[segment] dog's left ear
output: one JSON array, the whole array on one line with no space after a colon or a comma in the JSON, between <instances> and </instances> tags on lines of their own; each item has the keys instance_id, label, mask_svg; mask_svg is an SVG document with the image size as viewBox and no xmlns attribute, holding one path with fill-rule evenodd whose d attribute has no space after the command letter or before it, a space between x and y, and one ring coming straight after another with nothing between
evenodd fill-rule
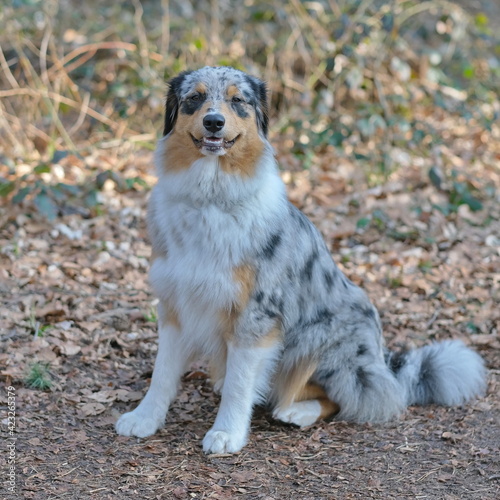
<instances>
[{"instance_id":1,"label":"dog's left ear","mask_svg":"<svg viewBox=\"0 0 500 500\"><path fill-rule=\"evenodd\" d=\"M181 85L185 78L190 72L186 71L171 79L168 83L169 90L168 91L166 101L165 117L163 135L164 136L170 133L174 126L177 119L179 107Z\"/></svg>"},{"instance_id":2,"label":"dog's left ear","mask_svg":"<svg viewBox=\"0 0 500 500\"><path fill-rule=\"evenodd\" d=\"M251 86L254 93L257 99L255 106L258 126L263 135L267 137L268 133L269 113L267 95L267 87L265 83L257 78L247 75L248 81Z\"/></svg>"}]
</instances>

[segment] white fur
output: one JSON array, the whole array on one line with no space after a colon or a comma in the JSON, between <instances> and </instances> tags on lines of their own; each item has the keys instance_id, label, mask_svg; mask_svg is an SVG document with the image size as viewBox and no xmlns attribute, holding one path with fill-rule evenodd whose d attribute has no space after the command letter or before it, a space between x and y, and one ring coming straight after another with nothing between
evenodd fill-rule
<instances>
[{"instance_id":1,"label":"white fur","mask_svg":"<svg viewBox=\"0 0 500 500\"><path fill-rule=\"evenodd\" d=\"M117 434L128 436L146 437L155 433L164 423L169 406L176 394L178 381L185 366L186 354L179 342L180 332L171 325L165 325L159 328L159 344L151 384L145 397L136 409L121 416L116 425Z\"/></svg>"},{"instance_id":2,"label":"white fur","mask_svg":"<svg viewBox=\"0 0 500 500\"><path fill-rule=\"evenodd\" d=\"M259 390L259 382L262 386L262 380L258 381L259 367L269 374L269 366L275 358L276 348L272 347L240 347L231 342L228 346L226 370L226 375L222 389L221 404L214 425L207 433L203 441L203 450L207 453L233 453L239 451L246 443L248 438L252 408Z\"/></svg>"},{"instance_id":3,"label":"white fur","mask_svg":"<svg viewBox=\"0 0 500 500\"><path fill-rule=\"evenodd\" d=\"M284 408L276 408L273 413L273 417L287 423L291 423L300 427L306 427L313 424L317 421L321 414L322 407L318 400L308 400L292 403L291 405Z\"/></svg>"}]
</instances>

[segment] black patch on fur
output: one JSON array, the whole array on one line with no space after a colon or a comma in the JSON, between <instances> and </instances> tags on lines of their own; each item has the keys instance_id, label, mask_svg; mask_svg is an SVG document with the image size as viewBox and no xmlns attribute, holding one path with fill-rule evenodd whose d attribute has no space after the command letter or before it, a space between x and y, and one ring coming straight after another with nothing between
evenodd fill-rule
<instances>
[{"instance_id":1,"label":"black patch on fur","mask_svg":"<svg viewBox=\"0 0 500 500\"><path fill-rule=\"evenodd\" d=\"M400 370L406 363L407 359L407 352L401 352L399 353L389 353L389 358L385 361L391 371L396 375Z\"/></svg>"},{"instance_id":2,"label":"black patch on fur","mask_svg":"<svg viewBox=\"0 0 500 500\"><path fill-rule=\"evenodd\" d=\"M231 106L236 113L240 118L247 118L249 115L245 108L245 104L242 102L237 102L231 101Z\"/></svg>"},{"instance_id":3,"label":"black patch on fur","mask_svg":"<svg viewBox=\"0 0 500 500\"><path fill-rule=\"evenodd\" d=\"M364 306L358 303L353 303L350 307L353 312L358 312L362 314L364 316L369 319L374 319L375 315L375 313L373 309L373 307L368 306Z\"/></svg>"},{"instance_id":4,"label":"black patch on fur","mask_svg":"<svg viewBox=\"0 0 500 500\"><path fill-rule=\"evenodd\" d=\"M330 310L326 309L319 309L313 321L314 324L330 322L333 316L333 314Z\"/></svg>"},{"instance_id":5,"label":"black patch on fur","mask_svg":"<svg viewBox=\"0 0 500 500\"><path fill-rule=\"evenodd\" d=\"M370 381L369 377L367 373L362 367L358 367L356 371L356 383L362 387L362 388L366 388L370 386Z\"/></svg>"},{"instance_id":6,"label":"black patch on fur","mask_svg":"<svg viewBox=\"0 0 500 500\"><path fill-rule=\"evenodd\" d=\"M276 233L271 236L263 250L262 253L265 258L270 259L274 256L276 249L279 245L281 242L282 236L278 233Z\"/></svg>"},{"instance_id":7,"label":"black patch on fur","mask_svg":"<svg viewBox=\"0 0 500 500\"><path fill-rule=\"evenodd\" d=\"M261 291L260 291L256 293L254 297L256 301L256 302L260 304L263 301L264 297L264 293Z\"/></svg>"},{"instance_id":8,"label":"black patch on fur","mask_svg":"<svg viewBox=\"0 0 500 500\"><path fill-rule=\"evenodd\" d=\"M334 279L335 274L332 272L327 271L329 270L323 270L323 275L325 283L325 285L328 291L330 291L332 288L335 280Z\"/></svg>"},{"instance_id":9,"label":"black patch on fur","mask_svg":"<svg viewBox=\"0 0 500 500\"><path fill-rule=\"evenodd\" d=\"M258 79L249 75L245 75L248 83L251 87L256 100L251 99L253 105L255 109L258 127L262 131L263 135L267 137L268 133L269 115L267 97L267 88L265 83Z\"/></svg>"},{"instance_id":10,"label":"black patch on fur","mask_svg":"<svg viewBox=\"0 0 500 500\"><path fill-rule=\"evenodd\" d=\"M202 107L204 102L206 99L206 94L195 94L199 97L195 100L191 97L186 98L182 103L181 108L181 113L189 115L192 115Z\"/></svg>"},{"instance_id":11,"label":"black patch on fur","mask_svg":"<svg viewBox=\"0 0 500 500\"><path fill-rule=\"evenodd\" d=\"M290 211L291 215L298 223L302 229L306 229L310 227L310 222L304 214L297 208L294 205L290 204Z\"/></svg>"},{"instance_id":12,"label":"black patch on fur","mask_svg":"<svg viewBox=\"0 0 500 500\"><path fill-rule=\"evenodd\" d=\"M327 371L322 371L318 372L316 376L319 380L324 381L325 381L331 378L337 371L336 369L332 369Z\"/></svg>"},{"instance_id":13,"label":"black patch on fur","mask_svg":"<svg viewBox=\"0 0 500 500\"><path fill-rule=\"evenodd\" d=\"M318 309L314 317L310 318L305 318L301 317L297 325L299 330L303 330L307 328L313 327L313 326L322 324L329 325L334 315L333 312L325 308L321 309Z\"/></svg>"},{"instance_id":14,"label":"black patch on fur","mask_svg":"<svg viewBox=\"0 0 500 500\"><path fill-rule=\"evenodd\" d=\"M277 317L278 315L278 313L277 312L272 310L268 308L267 307L264 311L265 315L272 319Z\"/></svg>"},{"instance_id":15,"label":"black patch on fur","mask_svg":"<svg viewBox=\"0 0 500 500\"><path fill-rule=\"evenodd\" d=\"M277 294L272 294L269 300L273 307L277 309L280 314L283 314L284 306L284 301L282 298L278 298Z\"/></svg>"},{"instance_id":16,"label":"black patch on fur","mask_svg":"<svg viewBox=\"0 0 500 500\"><path fill-rule=\"evenodd\" d=\"M430 353L422 360L417 387L418 400L419 404L428 404L433 402L433 395L437 380L434 368L435 364L434 353Z\"/></svg>"},{"instance_id":17,"label":"black patch on fur","mask_svg":"<svg viewBox=\"0 0 500 500\"><path fill-rule=\"evenodd\" d=\"M313 270L314 264L318 256L318 254L316 250L310 255L310 256L306 262L305 266L301 272L301 277L305 280L310 281L312 280Z\"/></svg>"},{"instance_id":18,"label":"black patch on fur","mask_svg":"<svg viewBox=\"0 0 500 500\"><path fill-rule=\"evenodd\" d=\"M364 355L368 350L367 346L363 344L360 344L358 347L356 354L358 357Z\"/></svg>"},{"instance_id":19,"label":"black patch on fur","mask_svg":"<svg viewBox=\"0 0 500 500\"><path fill-rule=\"evenodd\" d=\"M168 82L169 90L167 94L165 110L165 117L163 135L164 136L171 132L177 119L179 108L180 98L179 94L181 85L186 76L192 72L189 71L181 73L177 76L173 78Z\"/></svg>"}]
</instances>

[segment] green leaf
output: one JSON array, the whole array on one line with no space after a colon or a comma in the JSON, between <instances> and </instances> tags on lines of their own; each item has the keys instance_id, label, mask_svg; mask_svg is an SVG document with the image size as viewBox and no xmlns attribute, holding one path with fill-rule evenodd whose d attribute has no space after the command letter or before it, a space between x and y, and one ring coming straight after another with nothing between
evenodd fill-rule
<instances>
[{"instance_id":1,"label":"green leaf","mask_svg":"<svg viewBox=\"0 0 500 500\"><path fill-rule=\"evenodd\" d=\"M14 203L21 203L30 192L31 192L32 188L30 187L25 187L20 189L12 199L13 204Z\"/></svg>"},{"instance_id":2,"label":"green leaf","mask_svg":"<svg viewBox=\"0 0 500 500\"><path fill-rule=\"evenodd\" d=\"M433 166L434 167L431 167L428 173L429 178L431 182L437 189L441 189L442 183L442 176L437 167Z\"/></svg>"},{"instance_id":3,"label":"green leaf","mask_svg":"<svg viewBox=\"0 0 500 500\"><path fill-rule=\"evenodd\" d=\"M366 217L362 217L357 221L356 226L357 229L364 229L370 225L371 219L372 218Z\"/></svg>"},{"instance_id":4,"label":"green leaf","mask_svg":"<svg viewBox=\"0 0 500 500\"><path fill-rule=\"evenodd\" d=\"M46 173L50 173L51 169L51 166L47 164L41 164L34 168L34 173L39 174Z\"/></svg>"},{"instance_id":5,"label":"green leaf","mask_svg":"<svg viewBox=\"0 0 500 500\"><path fill-rule=\"evenodd\" d=\"M41 213L50 221L54 220L57 216L58 212L58 207L53 201L47 194L47 193L42 191L35 197L34 202L35 205L39 211Z\"/></svg>"},{"instance_id":6,"label":"green leaf","mask_svg":"<svg viewBox=\"0 0 500 500\"><path fill-rule=\"evenodd\" d=\"M15 188L15 184L13 181L9 181L5 182L0 180L0 195L1 197L5 197L11 193Z\"/></svg>"}]
</instances>

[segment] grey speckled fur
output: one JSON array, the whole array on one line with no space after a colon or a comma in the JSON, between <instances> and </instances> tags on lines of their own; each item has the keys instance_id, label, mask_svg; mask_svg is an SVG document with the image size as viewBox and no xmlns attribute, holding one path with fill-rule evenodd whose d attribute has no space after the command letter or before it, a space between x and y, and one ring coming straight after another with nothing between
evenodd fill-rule
<instances>
[{"instance_id":1,"label":"grey speckled fur","mask_svg":"<svg viewBox=\"0 0 500 500\"><path fill-rule=\"evenodd\" d=\"M200 227L199 245L207 245L203 255L218 255L234 266L244 263L256 270L255 286L249 303L237 321L234 334L240 342L251 344L267 334L278 321L283 331L283 342L274 361L273 374L283 373L305 360L317 366L312 378L341 409L338 418L361 422L385 421L401 413L407 405L434 403L449 405L459 404L482 393L485 387L485 369L481 357L458 341L436 343L399 355L388 352L384 346L379 315L365 293L342 274L334 262L319 232L307 218L287 200L285 190L279 178L266 133L261 124L260 132L265 145L263 156L253 179L247 180L221 173L207 163L182 177L182 183L173 175L154 191L150 223L153 246L161 249L165 244L163 239L159 197L185 204L185 210L216 211L220 220L227 216L227 227L234 223L238 233L225 247L221 246L216 228ZM209 95L221 99L228 82L236 82L255 108L257 121L268 113L257 90L262 89L258 80L231 68L204 68L195 72L183 74L173 81L171 91L179 103L199 80L207 85ZM260 191L271 185L277 186L270 195L274 200L263 214L250 218ZM158 283L157 293L167 278L159 273L151 278ZM173 127L177 111L171 105L167 118ZM205 297L214 285L207 281ZM200 282L196 288L202 291L204 284ZM269 397L273 398L271 379Z\"/></svg>"}]
</instances>

